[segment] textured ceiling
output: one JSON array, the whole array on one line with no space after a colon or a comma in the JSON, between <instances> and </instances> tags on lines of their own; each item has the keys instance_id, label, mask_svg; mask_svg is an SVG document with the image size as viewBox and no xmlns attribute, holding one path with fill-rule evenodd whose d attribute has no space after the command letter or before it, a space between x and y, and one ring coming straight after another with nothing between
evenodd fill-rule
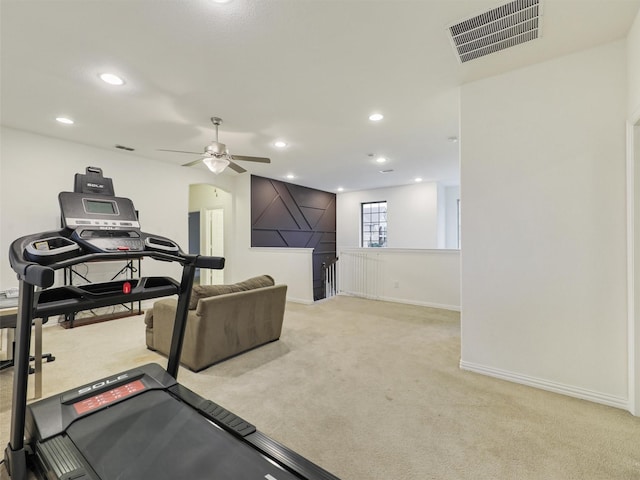
<instances>
[{"instance_id":1,"label":"textured ceiling","mask_svg":"<svg viewBox=\"0 0 640 480\"><path fill-rule=\"evenodd\" d=\"M482 0L337 0L234 0L226 5L207 0L1 0L1 123L6 126L112 150L118 144L134 148L137 155L180 165L198 157L156 151L162 149L201 151L215 136L209 117L223 117L220 138L233 154L271 157L271 165L238 162L251 173L279 179L292 172L298 184L331 191L342 185L346 191L409 184L417 176L450 184L458 184L458 145L447 138L458 135L459 112L458 89L459 85L625 37L640 5L640 0L544 0L542 38L462 64L456 59L446 27L507 2ZM127 80L123 88L106 85L97 78L103 71L118 73ZM59 125L54 119L64 114L77 122L71 126ZM381 122L373 123L366 117L376 110L386 115ZM290 145L281 151L271 145L275 139L285 139ZM390 160L381 167L368 154L383 155ZM201 165L203 179L213 175ZM239 175L228 170L222 175ZM380 169L394 169L382 175Z\"/></svg>"}]
</instances>

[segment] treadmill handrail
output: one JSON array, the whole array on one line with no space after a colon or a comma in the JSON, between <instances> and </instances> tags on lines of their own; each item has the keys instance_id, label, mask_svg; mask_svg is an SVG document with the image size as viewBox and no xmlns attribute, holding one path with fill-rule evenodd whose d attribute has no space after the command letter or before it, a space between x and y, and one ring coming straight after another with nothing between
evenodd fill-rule
<instances>
[{"instance_id":1,"label":"treadmill handrail","mask_svg":"<svg viewBox=\"0 0 640 480\"><path fill-rule=\"evenodd\" d=\"M68 237L65 229L57 231L48 231L21 237L12 242L9 253L9 259L11 267L17 274L19 278L24 280L28 283L43 288L47 288L53 285L55 280L54 271L82 263L97 261L123 260L147 257L163 261L175 262L185 265L193 265L201 268L220 269L224 268L224 258L187 254L181 251L171 253L154 250L132 251L122 251L110 253L85 253L74 257L51 263L47 265L41 265L25 258L24 253L28 244L38 240L58 236Z\"/></svg>"},{"instance_id":2,"label":"treadmill handrail","mask_svg":"<svg viewBox=\"0 0 640 480\"><path fill-rule=\"evenodd\" d=\"M12 478L23 480L27 478L26 450L24 446L24 440L27 399L28 374L31 330L31 323L38 308L38 302L35 295L35 286L46 289L54 284L56 270L88 261L104 261L148 257L160 260L180 263L183 267L181 283L175 283L175 289L170 292L160 289L147 298L152 298L169 293L178 293L178 303L168 362L167 371L173 378L177 378L178 369L186 327L189 299L193 284L196 268L207 268L220 269L224 268L225 259L221 257L214 257L186 254L173 242L166 239L178 248L170 252L156 250L130 251L86 253L82 248L78 249L80 255L69 257L73 252L65 251L58 261L51 261L53 256L48 256L46 266L27 259L27 245L31 242L59 237L69 239L72 232L66 228L61 230L38 233L19 238L10 244L9 255L10 265L17 274L19 282L19 306L16 324L14 381L10 436L10 440L5 452L7 467ZM139 232L142 237L152 236L157 240L161 240L165 237ZM94 301L85 298L81 303L85 306ZM94 302L106 305L106 300L101 299ZM112 297L117 300L121 298L119 294Z\"/></svg>"}]
</instances>

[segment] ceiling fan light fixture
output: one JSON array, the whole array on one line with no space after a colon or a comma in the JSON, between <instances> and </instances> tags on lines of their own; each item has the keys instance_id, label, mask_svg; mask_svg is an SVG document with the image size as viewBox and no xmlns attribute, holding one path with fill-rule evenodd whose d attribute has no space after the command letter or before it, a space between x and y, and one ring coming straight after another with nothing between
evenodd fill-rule
<instances>
[{"instance_id":1,"label":"ceiling fan light fixture","mask_svg":"<svg viewBox=\"0 0 640 480\"><path fill-rule=\"evenodd\" d=\"M203 161L208 168L216 175L222 173L225 169L230 163L229 160L222 158L208 157L204 157Z\"/></svg>"}]
</instances>

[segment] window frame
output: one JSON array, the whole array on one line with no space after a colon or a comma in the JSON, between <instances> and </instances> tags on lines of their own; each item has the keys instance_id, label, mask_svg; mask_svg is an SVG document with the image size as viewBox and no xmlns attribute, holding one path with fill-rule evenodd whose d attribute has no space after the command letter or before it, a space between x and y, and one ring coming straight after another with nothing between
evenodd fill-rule
<instances>
[{"instance_id":1,"label":"window frame","mask_svg":"<svg viewBox=\"0 0 640 480\"><path fill-rule=\"evenodd\" d=\"M360 207L360 248L383 248L387 247L388 222L387 218L388 210L388 202L384 200L377 201L361 202ZM378 242L375 244L371 241L373 236L371 228L372 225L377 225L378 231ZM365 221L365 207L374 205L377 206L375 211L370 210L366 213L367 217L367 221ZM381 219L382 214L384 214L384 220ZM384 205L384 210L381 209L381 205ZM367 226L370 229L366 230Z\"/></svg>"}]
</instances>

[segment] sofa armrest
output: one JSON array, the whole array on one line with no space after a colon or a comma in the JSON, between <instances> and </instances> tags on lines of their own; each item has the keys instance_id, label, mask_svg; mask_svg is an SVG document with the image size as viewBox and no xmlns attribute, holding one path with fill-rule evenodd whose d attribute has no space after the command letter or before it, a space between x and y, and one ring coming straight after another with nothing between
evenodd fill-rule
<instances>
[{"instance_id":1,"label":"sofa armrest","mask_svg":"<svg viewBox=\"0 0 640 480\"><path fill-rule=\"evenodd\" d=\"M171 338L173 331L173 326L175 322L177 303L177 299L164 299L155 302L153 308L153 318L152 333L153 349L157 350L167 355L170 348Z\"/></svg>"},{"instance_id":2,"label":"sofa armrest","mask_svg":"<svg viewBox=\"0 0 640 480\"><path fill-rule=\"evenodd\" d=\"M148 308L145 313L144 324L145 322L145 332L147 347L154 350L153 333L153 308Z\"/></svg>"},{"instance_id":3,"label":"sofa armrest","mask_svg":"<svg viewBox=\"0 0 640 480\"><path fill-rule=\"evenodd\" d=\"M154 303L153 310L152 346L147 343L149 348L165 355L169 355L173 333L177 308L177 299L163 299ZM193 370L198 370L201 362L199 358L207 349L207 347L203 333L202 319L192 310L188 310L187 320L180 363Z\"/></svg>"}]
</instances>

